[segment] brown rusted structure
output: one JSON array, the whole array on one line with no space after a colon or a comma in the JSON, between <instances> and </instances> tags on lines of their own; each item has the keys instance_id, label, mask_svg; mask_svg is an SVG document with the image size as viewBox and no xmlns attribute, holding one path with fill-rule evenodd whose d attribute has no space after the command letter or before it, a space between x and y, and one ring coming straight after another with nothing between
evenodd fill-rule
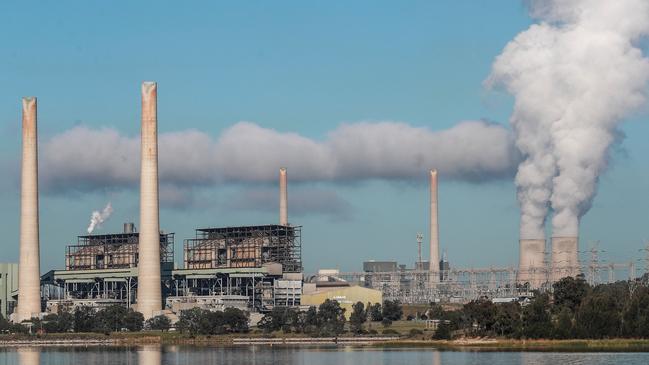
<instances>
[{"instance_id":1,"label":"brown rusted structure","mask_svg":"<svg viewBox=\"0 0 649 365\"><path fill-rule=\"evenodd\" d=\"M67 246L66 251L66 270L83 270L135 268L139 264L139 233L135 232L129 233L91 235L79 236L77 244ZM161 263L173 263L174 239L174 233L160 234L160 257Z\"/></svg>"},{"instance_id":2,"label":"brown rusted structure","mask_svg":"<svg viewBox=\"0 0 649 365\"><path fill-rule=\"evenodd\" d=\"M196 229L196 239L184 240L184 269L257 268L265 264L276 263L281 264L283 272L301 272L302 268L301 255L301 226L270 225L252 226Z\"/></svg>"}]
</instances>

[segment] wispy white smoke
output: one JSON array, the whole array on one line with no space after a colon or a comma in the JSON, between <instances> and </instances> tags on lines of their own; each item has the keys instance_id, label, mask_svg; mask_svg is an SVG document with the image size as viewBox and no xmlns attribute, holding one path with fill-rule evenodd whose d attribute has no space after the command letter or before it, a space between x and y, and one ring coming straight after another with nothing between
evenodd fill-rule
<instances>
[{"instance_id":1,"label":"wispy white smoke","mask_svg":"<svg viewBox=\"0 0 649 365\"><path fill-rule=\"evenodd\" d=\"M521 209L521 238L544 238L543 229L550 205L553 211L553 236L577 236L580 218L589 210L597 189L598 177L606 168L610 148L619 134L618 125L631 112L645 102L649 72L649 61L638 46L638 41L649 34L649 0L530 0L531 15L539 21L513 39L496 60L486 84L504 86L516 99L511 119L517 146L525 158L519 166L516 181Z\"/></svg>"},{"instance_id":2,"label":"wispy white smoke","mask_svg":"<svg viewBox=\"0 0 649 365\"><path fill-rule=\"evenodd\" d=\"M102 211L93 211L91 215L90 223L86 231L90 234L97 228L100 228L103 223L110 218L113 211L112 205L109 201Z\"/></svg>"}]
</instances>

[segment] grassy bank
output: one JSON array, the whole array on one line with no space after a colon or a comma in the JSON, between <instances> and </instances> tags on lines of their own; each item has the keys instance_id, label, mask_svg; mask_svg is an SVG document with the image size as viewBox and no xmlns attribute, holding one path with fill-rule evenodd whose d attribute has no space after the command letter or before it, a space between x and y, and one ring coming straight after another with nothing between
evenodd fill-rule
<instances>
[{"instance_id":1,"label":"grassy bank","mask_svg":"<svg viewBox=\"0 0 649 365\"><path fill-rule=\"evenodd\" d=\"M618 352L649 352L649 340L635 339L577 340L518 340L479 338L442 341L402 338L393 340L375 343L365 346L382 347L417 347L434 348L442 350L471 351L554 351L577 352L597 352L601 351ZM27 342L37 345L103 346L177 345L212 346L227 346L232 345L232 339L236 337L278 338L291 337L306 337L294 334L288 335L277 334L273 336L251 333L242 335L190 336L175 332L149 332L129 333L118 332L108 334L86 333L48 334L39 336L19 335L0 335L0 345L22 345Z\"/></svg>"}]
</instances>

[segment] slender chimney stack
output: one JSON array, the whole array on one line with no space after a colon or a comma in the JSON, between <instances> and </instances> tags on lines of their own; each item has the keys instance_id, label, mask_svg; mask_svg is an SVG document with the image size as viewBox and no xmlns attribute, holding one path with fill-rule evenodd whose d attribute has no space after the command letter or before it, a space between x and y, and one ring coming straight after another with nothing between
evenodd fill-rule
<instances>
[{"instance_id":1,"label":"slender chimney stack","mask_svg":"<svg viewBox=\"0 0 649 365\"><path fill-rule=\"evenodd\" d=\"M38 316L41 311L40 282L39 226L38 180L37 115L37 101L35 97L25 97L22 101L22 119L23 131L21 190L20 250L18 287L19 291L16 323Z\"/></svg>"},{"instance_id":2,"label":"slender chimney stack","mask_svg":"<svg viewBox=\"0 0 649 365\"><path fill-rule=\"evenodd\" d=\"M280 210L280 222L279 224L284 226L288 225L288 207L287 194L288 196L287 189L287 169L282 167L279 174L280 196L280 200L279 204Z\"/></svg>"},{"instance_id":3,"label":"slender chimney stack","mask_svg":"<svg viewBox=\"0 0 649 365\"><path fill-rule=\"evenodd\" d=\"M546 279L545 272L545 239L520 239L519 244L519 266L518 281L522 283L528 282L534 288L540 287Z\"/></svg>"},{"instance_id":4,"label":"slender chimney stack","mask_svg":"<svg viewBox=\"0 0 649 365\"><path fill-rule=\"evenodd\" d=\"M430 278L431 282L439 282L439 241L438 218L438 193L437 170L433 169L430 172L430 248L429 269L431 273Z\"/></svg>"},{"instance_id":5,"label":"slender chimney stack","mask_svg":"<svg viewBox=\"0 0 649 365\"><path fill-rule=\"evenodd\" d=\"M145 319L151 318L162 307L160 261L159 199L158 190L158 154L157 131L157 84L153 82L144 82L141 89L142 97L141 156L140 227L139 240L138 288L137 307L138 311L142 313Z\"/></svg>"},{"instance_id":6,"label":"slender chimney stack","mask_svg":"<svg viewBox=\"0 0 649 365\"><path fill-rule=\"evenodd\" d=\"M578 246L578 237L574 236L557 237L552 237L552 280L557 281L564 277L578 275L580 271L579 267Z\"/></svg>"}]
</instances>

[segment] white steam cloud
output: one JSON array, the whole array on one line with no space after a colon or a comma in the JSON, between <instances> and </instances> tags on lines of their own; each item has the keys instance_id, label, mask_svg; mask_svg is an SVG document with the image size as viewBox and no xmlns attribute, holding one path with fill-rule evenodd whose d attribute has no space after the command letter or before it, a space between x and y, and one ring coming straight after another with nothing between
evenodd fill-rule
<instances>
[{"instance_id":1,"label":"white steam cloud","mask_svg":"<svg viewBox=\"0 0 649 365\"><path fill-rule=\"evenodd\" d=\"M606 169L610 147L619 135L618 126L623 119L645 102L649 72L649 61L638 46L638 42L649 33L649 0L530 0L531 15L540 21L515 37L496 60L486 85L503 85L516 99L511 119L516 145L525 158L519 165L516 181L521 209L521 238L544 238L544 223L551 205L553 212L553 236L577 236L580 219L590 208L597 189L598 176Z\"/></svg>"},{"instance_id":2,"label":"white steam cloud","mask_svg":"<svg viewBox=\"0 0 649 365\"><path fill-rule=\"evenodd\" d=\"M161 190L168 186L190 191L192 187L231 182L256 183L271 183L277 181L277 168L285 165L291 172L291 181L326 181L341 182L377 179L425 181L426 172L429 168L436 167L445 178L475 182L512 177L519 159L519 155L508 130L503 126L482 121L466 121L442 132L395 122L345 124L334 130L322 142L293 133L284 133L247 122L240 122L225 130L215 139L203 132L192 130L159 134ZM79 126L54 136L43 143L41 158L41 174L44 190L50 192L87 191L113 189L123 187L135 188L139 180L140 139L136 136L128 138L111 129L95 129ZM167 189L176 192L175 197L182 197L178 189Z\"/></svg>"},{"instance_id":3,"label":"white steam cloud","mask_svg":"<svg viewBox=\"0 0 649 365\"><path fill-rule=\"evenodd\" d=\"M112 205L109 201L102 211L93 211L91 215L90 223L86 231L90 234L97 228L100 228L103 223L110 218L113 211Z\"/></svg>"}]
</instances>

